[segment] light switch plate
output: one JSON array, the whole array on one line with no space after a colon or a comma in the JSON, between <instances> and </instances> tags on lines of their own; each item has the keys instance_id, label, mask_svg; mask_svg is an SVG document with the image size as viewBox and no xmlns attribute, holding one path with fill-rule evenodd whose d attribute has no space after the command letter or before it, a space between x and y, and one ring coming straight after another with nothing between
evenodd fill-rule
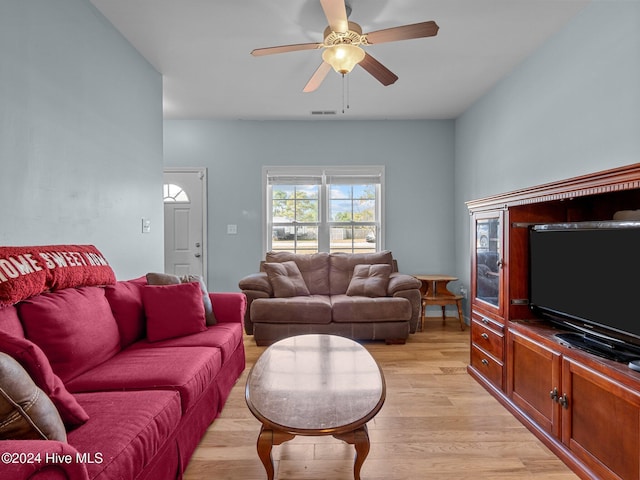
<instances>
[{"instance_id":1,"label":"light switch plate","mask_svg":"<svg viewBox=\"0 0 640 480\"><path fill-rule=\"evenodd\" d=\"M142 223L142 233L150 233L151 229L151 220L147 218L143 217L142 220L141 225Z\"/></svg>"}]
</instances>

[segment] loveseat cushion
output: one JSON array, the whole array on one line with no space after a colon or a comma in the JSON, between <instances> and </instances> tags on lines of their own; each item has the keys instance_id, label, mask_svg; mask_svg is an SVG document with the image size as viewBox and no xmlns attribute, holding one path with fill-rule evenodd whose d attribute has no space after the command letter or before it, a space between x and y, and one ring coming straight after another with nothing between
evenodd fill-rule
<instances>
[{"instance_id":1,"label":"loveseat cushion","mask_svg":"<svg viewBox=\"0 0 640 480\"><path fill-rule=\"evenodd\" d=\"M0 352L0 440L13 439L34 439L66 441L66 432L62 421L54 405L44 392L38 388L26 371L17 361L7 354Z\"/></svg>"},{"instance_id":2,"label":"loveseat cushion","mask_svg":"<svg viewBox=\"0 0 640 480\"><path fill-rule=\"evenodd\" d=\"M352 277L346 292L347 296L356 296L377 297L386 296L389 279L392 269L391 265L385 264L355 265Z\"/></svg>"},{"instance_id":3,"label":"loveseat cushion","mask_svg":"<svg viewBox=\"0 0 640 480\"><path fill-rule=\"evenodd\" d=\"M282 298L298 296L306 296L310 295L308 288L297 265L293 260L280 263L276 262L268 262L263 265L273 289L274 295L276 297Z\"/></svg>"},{"instance_id":4,"label":"loveseat cushion","mask_svg":"<svg viewBox=\"0 0 640 480\"><path fill-rule=\"evenodd\" d=\"M142 281L119 281L114 285L105 287L105 295L108 301L115 319L117 323L119 331L121 348L125 348L146 335L146 321L142 297L142 290L147 280Z\"/></svg>"},{"instance_id":5,"label":"loveseat cushion","mask_svg":"<svg viewBox=\"0 0 640 480\"><path fill-rule=\"evenodd\" d=\"M142 293L146 319L147 339L151 342L200 332L206 329L205 314L200 286L197 282L169 285L149 285L145 286Z\"/></svg>"},{"instance_id":6,"label":"loveseat cushion","mask_svg":"<svg viewBox=\"0 0 640 480\"><path fill-rule=\"evenodd\" d=\"M18 304L18 309L25 331L26 337L35 343L44 351L54 371L64 383L112 357L120 350L120 341L118 327L102 288L98 287L67 288L53 293L45 293L31 298Z\"/></svg>"},{"instance_id":7,"label":"loveseat cushion","mask_svg":"<svg viewBox=\"0 0 640 480\"><path fill-rule=\"evenodd\" d=\"M102 364L70 381L66 385L69 390L75 393L93 391L136 390L144 389L177 390L180 394L182 411L186 412L209 386L221 368L222 358L220 350L216 348L202 347L134 348L130 347Z\"/></svg>"},{"instance_id":8,"label":"loveseat cushion","mask_svg":"<svg viewBox=\"0 0 640 480\"><path fill-rule=\"evenodd\" d=\"M254 323L300 323L327 324L331 322L332 314L331 301L329 297L325 295L311 295L298 297L257 299L252 302L251 307L251 318Z\"/></svg>"},{"instance_id":9,"label":"loveseat cushion","mask_svg":"<svg viewBox=\"0 0 640 480\"><path fill-rule=\"evenodd\" d=\"M34 382L51 400L55 406L66 428L71 429L86 422L89 417L73 396L66 388L58 376L54 373L48 360L44 353L37 345L23 337L17 337L4 332L0 332L0 351L9 355L19 362Z\"/></svg>"},{"instance_id":10,"label":"loveseat cushion","mask_svg":"<svg viewBox=\"0 0 640 480\"><path fill-rule=\"evenodd\" d=\"M68 442L90 461L85 462L89 475L93 480L134 479L142 472L167 441L171 441L181 419L180 397L176 391L143 390L122 392L100 392L82 393L77 395L79 402L91 416L91 420L81 427L69 433Z\"/></svg>"},{"instance_id":11,"label":"loveseat cushion","mask_svg":"<svg viewBox=\"0 0 640 480\"><path fill-rule=\"evenodd\" d=\"M307 287L311 295L328 295L330 290L329 287L329 253L323 252L312 254L297 254L289 252L267 252L265 257L266 263L276 262L281 263L288 261L294 261L301 273Z\"/></svg>"},{"instance_id":12,"label":"loveseat cushion","mask_svg":"<svg viewBox=\"0 0 640 480\"><path fill-rule=\"evenodd\" d=\"M329 275L330 295L345 294L348 288L356 265L386 264L393 267L393 259L391 251L385 251L373 253L361 253L357 254L337 252L330 255L330 271Z\"/></svg>"},{"instance_id":13,"label":"loveseat cushion","mask_svg":"<svg viewBox=\"0 0 640 480\"><path fill-rule=\"evenodd\" d=\"M411 319L412 313L411 303L406 298L392 297L378 297L374 298L359 296L335 295L331 297L333 317L333 321L339 323L351 323L381 321L407 321Z\"/></svg>"}]
</instances>

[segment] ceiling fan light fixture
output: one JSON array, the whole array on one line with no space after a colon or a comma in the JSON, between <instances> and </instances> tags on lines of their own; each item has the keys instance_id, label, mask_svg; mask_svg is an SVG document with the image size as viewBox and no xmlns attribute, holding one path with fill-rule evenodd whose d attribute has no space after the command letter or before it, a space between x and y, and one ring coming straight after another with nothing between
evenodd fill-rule
<instances>
[{"instance_id":1,"label":"ceiling fan light fixture","mask_svg":"<svg viewBox=\"0 0 640 480\"><path fill-rule=\"evenodd\" d=\"M326 47L322 54L323 60L327 63L338 73L343 74L347 74L359 63L365 58L365 53L363 49L358 46L346 43Z\"/></svg>"}]
</instances>

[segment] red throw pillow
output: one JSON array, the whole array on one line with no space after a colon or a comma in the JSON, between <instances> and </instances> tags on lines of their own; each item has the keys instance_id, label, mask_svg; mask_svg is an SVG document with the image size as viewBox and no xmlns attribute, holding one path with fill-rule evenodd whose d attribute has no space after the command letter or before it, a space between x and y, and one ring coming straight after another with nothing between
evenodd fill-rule
<instances>
[{"instance_id":1,"label":"red throw pillow","mask_svg":"<svg viewBox=\"0 0 640 480\"><path fill-rule=\"evenodd\" d=\"M142 293L143 302L147 321L147 339L152 342L199 332L206 330L205 313L200 286L198 282L187 283L172 285L144 286Z\"/></svg>"},{"instance_id":2,"label":"red throw pillow","mask_svg":"<svg viewBox=\"0 0 640 480\"><path fill-rule=\"evenodd\" d=\"M0 351L9 355L19 362L35 383L51 400L57 409L63 422L68 430L84 423L89 419L88 415L72 394L68 392L60 378L54 373L48 360L43 351L34 343L24 338L16 337L0 331Z\"/></svg>"},{"instance_id":3,"label":"red throw pillow","mask_svg":"<svg viewBox=\"0 0 640 480\"><path fill-rule=\"evenodd\" d=\"M0 305L11 305L19 301L40 293L46 289L47 272L39 262L39 258L32 252L23 247L0 247Z\"/></svg>"}]
</instances>

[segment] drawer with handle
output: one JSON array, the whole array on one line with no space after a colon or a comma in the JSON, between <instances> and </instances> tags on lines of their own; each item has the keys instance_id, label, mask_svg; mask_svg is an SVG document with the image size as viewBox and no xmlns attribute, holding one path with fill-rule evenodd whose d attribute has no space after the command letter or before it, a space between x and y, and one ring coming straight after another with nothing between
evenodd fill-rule
<instances>
[{"instance_id":1,"label":"drawer with handle","mask_svg":"<svg viewBox=\"0 0 640 480\"><path fill-rule=\"evenodd\" d=\"M471 363L472 367L500 389L503 389L503 364L475 345L472 345L471 350Z\"/></svg>"}]
</instances>

